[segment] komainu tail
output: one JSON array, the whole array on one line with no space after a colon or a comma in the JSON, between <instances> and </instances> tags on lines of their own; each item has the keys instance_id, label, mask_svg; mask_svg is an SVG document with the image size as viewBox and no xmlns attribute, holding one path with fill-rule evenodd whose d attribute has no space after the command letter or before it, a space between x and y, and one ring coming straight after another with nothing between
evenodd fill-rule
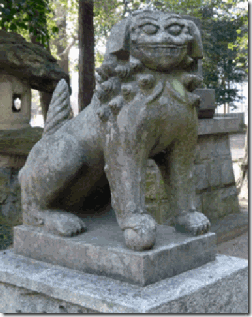
<instances>
[{"instance_id":1,"label":"komainu tail","mask_svg":"<svg viewBox=\"0 0 252 317\"><path fill-rule=\"evenodd\" d=\"M73 117L73 112L71 107L70 102L69 88L67 82L63 79L61 79L57 85L53 93L53 95L50 103L44 128L44 132L43 135L51 134L55 132L64 124L70 119Z\"/></svg>"}]
</instances>

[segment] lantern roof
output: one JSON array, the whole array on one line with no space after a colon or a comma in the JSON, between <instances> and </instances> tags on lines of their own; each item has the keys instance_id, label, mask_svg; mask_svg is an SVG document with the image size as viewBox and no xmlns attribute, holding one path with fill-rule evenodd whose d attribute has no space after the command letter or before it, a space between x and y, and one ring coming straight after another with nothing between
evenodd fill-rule
<instances>
[{"instance_id":1,"label":"lantern roof","mask_svg":"<svg viewBox=\"0 0 252 317\"><path fill-rule=\"evenodd\" d=\"M25 80L30 85L32 89L52 93L60 79L64 78L69 84L69 75L63 71L57 63L57 60L42 46L28 42L20 35L12 32L7 32L3 30L0 30L0 71L14 76L22 80Z\"/></svg>"}]
</instances>

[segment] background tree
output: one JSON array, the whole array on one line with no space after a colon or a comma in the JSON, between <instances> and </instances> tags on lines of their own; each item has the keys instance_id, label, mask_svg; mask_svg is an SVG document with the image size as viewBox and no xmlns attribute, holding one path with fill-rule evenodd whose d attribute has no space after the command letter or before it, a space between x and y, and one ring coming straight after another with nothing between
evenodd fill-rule
<instances>
[{"instance_id":1,"label":"background tree","mask_svg":"<svg viewBox=\"0 0 252 317\"><path fill-rule=\"evenodd\" d=\"M152 5L158 9L166 11L170 11L184 15L189 15L200 19L204 48L203 70L205 87L215 89L216 93L216 101L217 105L228 105L234 107L236 102L239 102L242 98L234 84L243 82L247 76L247 45L248 23L248 13L247 9L239 9L238 5L244 1L230 0L223 1L217 0L210 1L206 0L163 0L155 1L156 0L137 1L131 0L125 2L117 1L117 5L114 4L114 11L110 8L110 12L116 12L117 14L111 14L109 18L105 20L108 10L104 12L101 7L95 1L95 5L100 9L96 11L95 18L95 34L99 34L99 38L108 36L111 26L125 15L123 7L127 3L128 11L136 9L141 5L147 4ZM103 57L97 54L100 63ZM100 5L104 1L98 1Z\"/></svg>"},{"instance_id":2,"label":"background tree","mask_svg":"<svg viewBox=\"0 0 252 317\"><path fill-rule=\"evenodd\" d=\"M28 0L17 0L13 1L5 0L1 0L0 13L0 26L3 30L15 32L20 34L33 43L44 47L50 52L49 40L53 33L59 31L52 19L53 15L54 15L49 0L40 0L36 1ZM43 116L46 118L46 114L48 109L52 94L45 92L40 92L40 102L42 109Z\"/></svg>"},{"instance_id":3,"label":"background tree","mask_svg":"<svg viewBox=\"0 0 252 317\"><path fill-rule=\"evenodd\" d=\"M95 86L94 55L94 48L95 44L94 39L94 21L93 23L94 15L94 4L92 0L80 0L79 3L79 112L88 105L89 105L92 97Z\"/></svg>"},{"instance_id":4,"label":"background tree","mask_svg":"<svg viewBox=\"0 0 252 317\"><path fill-rule=\"evenodd\" d=\"M20 34L28 40L32 39L45 47L49 47L49 40L58 29L53 19L54 14L49 0L36 0L38 1L30 0L0 0L0 28L4 30L9 31L15 32Z\"/></svg>"},{"instance_id":5,"label":"background tree","mask_svg":"<svg viewBox=\"0 0 252 317\"><path fill-rule=\"evenodd\" d=\"M102 62L103 57L99 49L99 44L104 44L112 25L128 14L128 12L148 3L162 10L175 12L200 18L202 22L202 32L204 47L204 55L203 66L205 87L216 89L216 100L218 105L229 103L231 105L240 98L237 90L231 85L242 81L246 77L247 67L247 35L248 23L247 10L238 10L237 5L242 1L234 0L223 1L219 0L161 0L157 1L153 0L66 0L0 0L0 28L19 33L28 39L32 33L34 40L45 47L49 47L49 38L51 52L61 60L64 69L68 68L67 58L70 47L77 44L78 28L83 32L79 34L80 58L79 64L80 86L80 110L90 102L94 87L94 61L98 64ZM69 35L66 30L66 26L70 21L73 32ZM78 26L78 7L79 3L80 17Z\"/></svg>"},{"instance_id":6,"label":"background tree","mask_svg":"<svg viewBox=\"0 0 252 317\"><path fill-rule=\"evenodd\" d=\"M246 77L245 67L238 62L239 50L235 43L236 43L239 37L239 30L243 27L244 23L243 16L236 16L224 14L216 18L213 10L210 10L203 20L204 60L203 67L204 81L206 88L215 88L216 101L217 105L227 105L235 107L234 103L239 101L243 98L239 94L238 90L234 84L243 82Z\"/></svg>"}]
</instances>

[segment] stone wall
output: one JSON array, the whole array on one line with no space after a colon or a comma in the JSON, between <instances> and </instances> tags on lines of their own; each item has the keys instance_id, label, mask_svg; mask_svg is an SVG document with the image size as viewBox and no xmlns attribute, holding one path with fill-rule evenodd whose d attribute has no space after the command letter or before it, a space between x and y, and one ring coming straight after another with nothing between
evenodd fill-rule
<instances>
[{"instance_id":1,"label":"stone wall","mask_svg":"<svg viewBox=\"0 0 252 317\"><path fill-rule=\"evenodd\" d=\"M22 223L20 188L18 180L18 171L24 166L28 154L33 146L41 137L43 129L28 127L28 128L17 130L10 130L0 131L0 225L5 224L10 226L14 226Z\"/></svg>"},{"instance_id":2,"label":"stone wall","mask_svg":"<svg viewBox=\"0 0 252 317\"><path fill-rule=\"evenodd\" d=\"M239 205L238 201L234 175L228 134L224 133L225 134L201 135L199 136L198 141L195 160L195 179L197 198L197 204L199 209L208 216L211 221L213 221L222 218L228 214L239 212Z\"/></svg>"},{"instance_id":3,"label":"stone wall","mask_svg":"<svg viewBox=\"0 0 252 317\"><path fill-rule=\"evenodd\" d=\"M20 188L18 180L18 173L20 169L25 163L26 157L14 155L0 155L0 224L18 225L22 223L21 207L20 194Z\"/></svg>"}]
</instances>

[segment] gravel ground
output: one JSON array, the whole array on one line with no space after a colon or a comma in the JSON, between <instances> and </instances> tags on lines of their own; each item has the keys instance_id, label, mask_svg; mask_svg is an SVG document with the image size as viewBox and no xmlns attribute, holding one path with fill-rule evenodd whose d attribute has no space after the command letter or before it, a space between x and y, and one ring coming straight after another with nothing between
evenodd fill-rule
<instances>
[{"instance_id":1,"label":"gravel ground","mask_svg":"<svg viewBox=\"0 0 252 317\"><path fill-rule=\"evenodd\" d=\"M241 258L248 259L248 232L236 238L220 244L220 245L217 246L217 253Z\"/></svg>"}]
</instances>

